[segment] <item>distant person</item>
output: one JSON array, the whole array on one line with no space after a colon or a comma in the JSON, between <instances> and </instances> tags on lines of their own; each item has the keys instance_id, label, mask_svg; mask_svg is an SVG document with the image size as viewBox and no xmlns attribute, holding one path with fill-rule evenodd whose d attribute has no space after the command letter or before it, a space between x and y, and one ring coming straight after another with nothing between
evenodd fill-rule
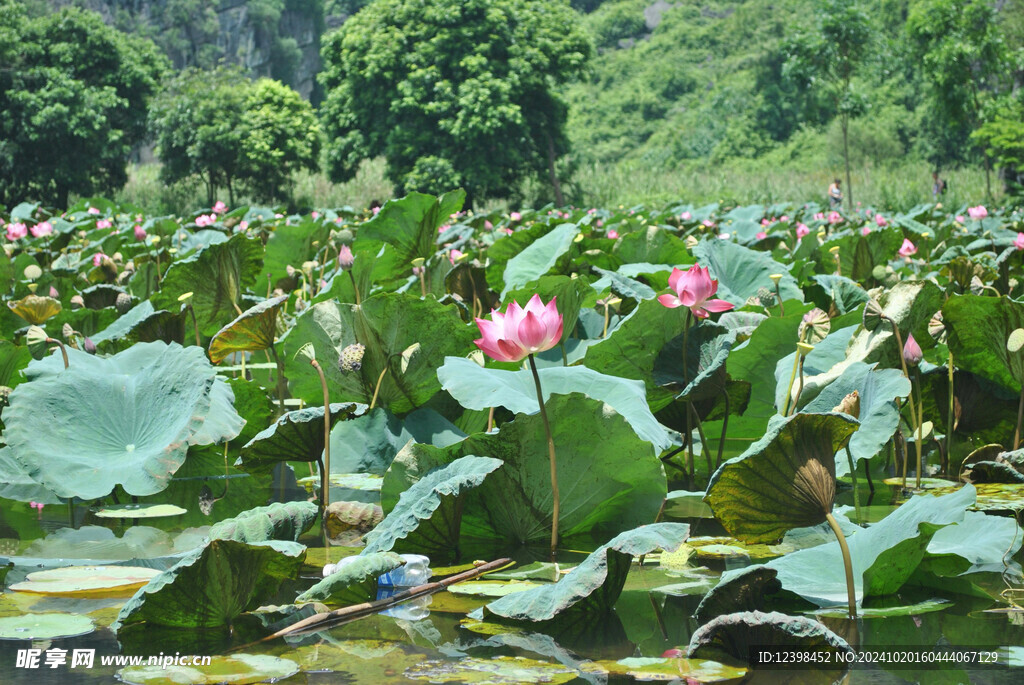
<instances>
[{"instance_id":1,"label":"distant person","mask_svg":"<svg viewBox=\"0 0 1024 685\"><path fill-rule=\"evenodd\" d=\"M946 180L939 177L938 171L934 171L932 174L933 184L932 188L933 198L936 200L946 192L947 186Z\"/></svg>"},{"instance_id":2,"label":"distant person","mask_svg":"<svg viewBox=\"0 0 1024 685\"><path fill-rule=\"evenodd\" d=\"M828 194L831 209L836 210L840 209L843 201L843 194L841 188L841 179L836 178L829 187Z\"/></svg>"}]
</instances>

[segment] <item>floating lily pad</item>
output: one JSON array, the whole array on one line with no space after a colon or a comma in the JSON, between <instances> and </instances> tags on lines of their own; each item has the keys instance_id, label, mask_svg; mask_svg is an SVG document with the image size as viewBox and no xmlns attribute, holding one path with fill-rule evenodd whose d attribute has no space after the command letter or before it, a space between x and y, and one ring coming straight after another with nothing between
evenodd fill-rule
<instances>
[{"instance_id":1,"label":"floating lily pad","mask_svg":"<svg viewBox=\"0 0 1024 685\"><path fill-rule=\"evenodd\" d=\"M820 650L833 653L832 664L838 663L834 653L842 652L852 654L853 651L847 642L817 621L806 617L795 617L775 612L765 613L756 611L730 614L717 617L697 630L692 636L688 649L688 657L734 660L748 663L750 648L755 646L763 648L778 647Z\"/></svg>"},{"instance_id":2,"label":"floating lily pad","mask_svg":"<svg viewBox=\"0 0 1024 685\"><path fill-rule=\"evenodd\" d=\"M329 477L329 481L332 487L336 487L362 491L381 491L383 477L378 475L357 473L351 474L342 474L332 473ZM297 483L312 492L320 483L320 478L315 476L298 479Z\"/></svg>"},{"instance_id":3,"label":"floating lily pad","mask_svg":"<svg viewBox=\"0 0 1024 685\"><path fill-rule=\"evenodd\" d=\"M0 640L33 640L56 639L79 636L93 632L95 623L89 618L81 615L58 613L32 613L19 616L0 617Z\"/></svg>"},{"instance_id":4,"label":"floating lily pad","mask_svg":"<svg viewBox=\"0 0 1024 685\"><path fill-rule=\"evenodd\" d=\"M166 666L158 665L130 666L117 672L118 679L129 685L251 685L257 683L277 682L298 673L300 667L294 661L269 655L243 654L236 654L231 656L213 656L209 665L192 666L170 665Z\"/></svg>"},{"instance_id":5,"label":"floating lily pad","mask_svg":"<svg viewBox=\"0 0 1024 685\"><path fill-rule=\"evenodd\" d=\"M746 668L730 666L714 661L702 659L631 657L617 661L608 661L602 660L584 663L578 668L582 674L609 675L630 678L635 681L647 682L654 681L669 681L691 683L713 683L741 679L747 672Z\"/></svg>"},{"instance_id":6,"label":"floating lily pad","mask_svg":"<svg viewBox=\"0 0 1024 685\"><path fill-rule=\"evenodd\" d=\"M107 506L95 512L95 516L99 518L133 519L170 517L187 513L187 509L171 504L126 504Z\"/></svg>"},{"instance_id":7,"label":"floating lily pad","mask_svg":"<svg viewBox=\"0 0 1024 685\"><path fill-rule=\"evenodd\" d=\"M450 586L448 590L451 594L458 595L496 598L543 586L542 584L528 581L510 581L486 580L484 581L468 581Z\"/></svg>"},{"instance_id":8,"label":"floating lily pad","mask_svg":"<svg viewBox=\"0 0 1024 685\"><path fill-rule=\"evenodd\" d=\"M946 488L957 485L950 480L939 478L923 477L921 480L921 489L929 489ZM898 487L903 485L903 479L900 477L893 477L882 480L884 484ZM908 487L916 487L916 480L910 477L907 480Z\"/></svg>"},{"instance_id":9,"label":"floating lily pad","mask_svg":"<svg viewBox=\"0 0 1024 685\"><path fill-rule=\"evenodd\" d=\"M976 502L969 508L980 511L1018 511L1024 508L1024 484L1008 483L980 483L972 486L976 491ZM964 486L951 485L947 487L935 488L931 492L936 495L944 495L953 493L959 490Z\"/></svg>"},{"instance_id":10,"label":"floating lily pad","mask_svg":"<svg viewBox=\"0 0 1024 685\"><path fill-rule=\"evenodd\" d=\"M901 616L912 616L945 610L953 606L953 602L945 599L930 599L911 605L875 608L871 607L861 608L858 612L858 619L887 618ZM849 617L848 609L840 607L826 608L807 613L815 617L845 619Z\"/></svg>"},{"instance_id":11,"label":"floating lily pad","mask_svg":"<svg viewBox=\"0 0 1024 685\"><path fill-rule=\"evenodd\" d=\"M461 683L479 685L517 685L524 682L557 684L569 682L577 678L577 672L562 665L521 657L502 656L489 659L471 657L449 661L427 660L406 670L403 675L408 679L433 683Z\"/></svg>"},{"instance_id":12,"label":"floating lily pad","mask_svg":"<svg viewBox=\"0 0 1024 685\"><path fill-rule=\"evenodd\" d=\"M503 570L488 574L488 578L492 579L513 580L543 580L553 582L573 569L574 565L558 564L550 562L534 562L529 564L508 570Z\"/></svg>"},{"instance_id":13,"label":"floating lily pad","mask_svg":"<svg viewBox=\"0 0 1024 685\"><path fill-rule=\"evenodd\" d=\"M9 589L13 591L37 594L82 597L105 597L129 595L160 573L156 569L130 566L73 566L30 573L23 582L12 585Z\"/></svg>"},{"instance_id":14,"label":"floating lily pad","mask_svg":"<svg viewBox=\"0 0 1024 685\"><path fill-rule=\"evenodd\" d=\"M745 557L754 560L763 560L775 558L783 555L786 550L782 545L748 544L730 537L699 537L688 540L687 544L693 548L698 559L702 561L713 560L721 560Z\"/></svg>"}]
</instances>

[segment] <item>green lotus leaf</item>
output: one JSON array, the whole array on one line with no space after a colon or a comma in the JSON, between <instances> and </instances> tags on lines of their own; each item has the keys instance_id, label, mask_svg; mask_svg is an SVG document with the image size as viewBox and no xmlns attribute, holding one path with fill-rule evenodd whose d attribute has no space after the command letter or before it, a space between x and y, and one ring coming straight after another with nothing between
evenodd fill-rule
<instances>
[{"instance_id":1,"label":"green lotus leaf","mask_svg":"<svg viewBox=\"0 0 1024 685\"><path fill-rule=\"evenodd\" d=\"M509 260L506 265L502 277L504 288L501 295L502 302L506 302L508 293L538 279L548 273L556 263L569 249L580 229L574 224L566 223L558 226L543 236L538 238Z\"/></svg>"},{"instance_id":2,"label":"green lotus leaf","mask_svg":"<svg viewBox=\"0 0 1024 685\"><path fill-rule=\"evenodd\" d=\"M631 298L637 301L652 299L657 295L656 291L646 284L617 272L607 270L597 267L593 267L596 272L601 275L600 279L592 284L593 289L601 293L607 287L620 298Z\"/></svg>"},{"instance_id":3,"label":"green lotus leaf","mask_svg":"<svg viewBox=\"0 0 1024 685\"><path fill-rule=\"evenodd\" d=\"M177 564L154 578L137 592L122 608L112 628L115 632L128 625L139 623L179 628L206 629L230 626L233 620L245 611L253 609L274 594L283 580L296 576L305 556L305 547L294 542L272 541L250 544L233 540L211 540L207 545L189 554Z\"/></svg>"},{"instance_id":4,"label":"green lotus leaf","mask_svg":"<svg viewBox=\"0 0 1024 685\"><path fill-rule=\"evenodd\" d=\"M694 614L698 624L703 625L720 616L741 612L762 611L766 610L767 596L776 594L781 588L781 584L777 579L777 570L763 565L755 565L729 571L723 574L719 583L702 598Z\"/></svg>"},{"instance_id":5,"label":"green lotus leaf","mask_svg":"<svg viewBox=\"0 0 1024 685\"><path fill-rule=\"evenodd\" d=\"M359 228L359 241L368 240L378 241L392 245L403 263L408 264L414 258L429 259L436 251L435 241L438 229L442 224L450 222L449 216L461 210L466 194L460 189L436 197L414 192L401 199L387 201L377 214Z\"/></svg>"},{"instance_id":6,"label":"green lotus leaf","mask_svg":"<svg viewBox=\"0 0 1024 685\"><path fill-rule=\"evenodd\" d=\"M118 286L107 284L99 284L85 289L80 293L84 301L85 307L92 309L101 309L115 306L117 298L119 294L128 294L124 289Z\"/></svg>"},{"instance_id":7,"label":"green lotus leaf","mask_svg":"<svg viewBox=\"0 0 1024 685\"><path fill-rule=\"evenodd\" d=\"M370 403L382 371L387 370L381 382L377 403L395 413L404 413L423 405L441 389L436 372L446 355L463 356L470 350L477 331L463 322L456 307L407 293L382 293L364 300L361 306L342 304L330 301L317 303L297 318L296 325L280 340L292 394L312 404L323 402L319 376L306 360L294 356L306 343L312 343L318 361L324 370L334 400ZM359 371L344 372L337 366L344 347L358 342L366 347ZM418 342L420 347L403 372L402 353Z\"/></svg>"},{"instance_id":8,"label":"green lotus leaf","mask_svg":"<svg viewBox=\"0 0 1024 685\"><path fill-rule=\"evenodd\" d=\"M106 495L119 484L131 495L150 495L165 489L171 475L183 464L188 445L236 436L243 424L231 405L231 389L222 382L216 382L209 363L199 349L145 342L106 360L71 349L67 351L74 361L67 371L55 356L30 364L25 374L32 379L11 393L11 405L5 412L6 438L15 460L23 466L29 476L63 497L95 498Z\"/></svg>"},{"instance_id":9,"label":"green lotus leaf","mask_svg":"<svg viewBox=\"0 0 1024 685\"><path fill-rule=\"evenodd\" d=\"M212 656L210 664L193 666L171 665L140 665L123 668L117 672L118 680L129 685L165 685L183 683L189 683L193 685L218 685L224 683L235 685L272 682L286 679L299 672L300 668L294 661L270 655L242 654L236 654L229 656Z\"/></svg>"},{"instance_id":10,"label":"green lotus leaf","mask_svg":"<svg viewBox=\"0 0 1024 685\"><path fill-rule=\"evenodd\" d=\"M775 389L775 405L780 413L785 405L787 391L791 394L791 408L799 391L801 405L805 405L814 398L821 388L817 383L808 384L808 378L827 373L835 366L845 361L847 347L858 326L852 325L834 329L823 339L814 345L812 350L805 355L803 364L804 384L802 388L795 379L792 389L788 383L792 377L797 352L795 348L788 354L776 362L774 375ZM831 410L831 406L824 410Z\"/></svg>"},{"instance_id":11,"label":"green lotus leaf","mask_svg":"<svg viewBox=\"0 0 1024 685\"><path fill-rule=\"evenodd\" d=\"M633 311L620 322L619 326L604 339L588 347L583 363L587 367L606 375L639 380L643 381L647 389L647 401L651 411L656 412L671 402L679 392L659 386L655 378L654 371L657 354L672 340L683 333L687 310L683 307L671 309L665 307L655 299L642 301Z\"/></svg>"},{"instance_id":12,"label":"green lotus leaf","mask_svg":"<svg viewBox=\"0 0 1024 685\"><path fill-rule=\"evenodd\" d=\"M147 342L162 341L168 343L175 342L181 344L185 338L187 313L163 310L157 311L148 299L133 308L108 326L90 337L100 350L114 350L129 346L137 342ZM191 328L191 320L187 324Z\"/></svg>"},{"instance_id":13,"label":"green lotus leaf","mask_svg":"<svg viewBox=\"0 0 1024 685\"><path fill-rule=\"evenodd\" d=\"M235 517L218 522L210 528L208 535L211 540L222 539L250 543L255 543L271 540L280 540L297 542L301 534L309 530L318 518L319 511L316 503L303 501L277 502L270 505L245 511Z\"/></svg>"},{"instance_id":14,"label":"green lotus leaf","mask_svg":"<svg viewBox=\"0 0 1024 685\"><path fill-rule=\"evenodd\" d=\"M736 341L736 333L716 324L706 322L691 328L685 339L687 350L685 375L683 371L683 350L684 336L678 336L667 343L657 355L654 368L654 379L659 385L678 391L677 399L696 401L712 399L720 395L725 389L727 380L726 363L730 352Z\"/></svg>"},{"instance_id":15,"label":"green lotus leaf","mask_svg":"<svg viewBox=\"0 0 1024 685\"><path fill-rule=\"evenodd\" d=\"M880 521L847 537L853 569L855 590L858 599L893 594L904 584L924 558L933 535L942 527L963 521L966 508L975 502L974 486L966 485L954 493L940 497L918 494ZM822 545L789 553L766 564L778 571L778 578L784 589L820 606L845 605L848 596L842 557L837 540Z\"/></svg>"},{"instance_id":16,"label":"green lotus leaf","mask_svg":"<svg viewBox=\"0 0 1024 685\"><path fill-rule=\"evenodd\" d=\"M434 557L444 554L458 556L461 516L457 501L463 492L480 486L487 476L503 465L500 460L486 457L464 456L444 466L431 470L400 495L399 500L372 532L365 535L366 547L361 554L371 554L393 550L425 554Z\"/></svg>"},{"instance_id":17,"label":"green lotus leaf","mask_svg":"<svg viewBox=\"0 0 1024 685\"><path fill-rule=\"evenodd\" d=\"M31 477L24 466L13 457L13 452L8 446L0 447L0 498L24 502L33 501L44 504L56 504L62 501L54 492Z\"/></svg>"},{"instance_id":18,"label":"green lotus leaf","mask_svg":"<svg viewBox=\"0 0 1024 685\"><path fill-rule=\"evenodd\" d=\"M609 613L614 606L624 586L633 557L650 553L660 549L673 552L685 541L689 533L689 525L674 523L655 523L624 532L593 552L581 563L556 583L509 595L488 604L469 616L478 620L491 616L514 622L545 622L554 620L579 621Z\"/></svg>"},{"instance_id":19,"label":"green lotus leaf","mask_svg":"<svg viewBox=\"0 0 1024 685\"><path fill-rule=\"evenodd\" d=\"M648 443L640 439L622 416L603 403L576 394L552 396L546 403L557 457L560 498L560 536L566 540L575 535L611 535L654 521L667 491L663 465L652 452ZM401 451L386 474L380 500L386 512L394 509L401 493L432 469L471 454L498 458L506 463L467 495L462 515L463 538L496 539L519 543L547 541L550 537L552 506L547 438L540 415L517 414L514 421L504 423L496 433L473 435L444 449L412 443Z\"/></svg>"},{"instance_id":20,"label":"green lotus leaf","mask_svg":"<svg viewBox=\"0 0 1024 685\"><path fill-rule=\"evenodd\" d=\"M929 599L910 605L862 608L858 613L858 619L889 618L903 616L913 616L945 610L955 605L952 601L944 599ZM838 608L826 608L809 612L812 616L824 618L848 619L848 609Z\"/></svg>"},{"instance_id":21,"label":"green lotus leaf","mask_svg":"<svg viewBox=\"0 0 1024 685\"><path fill-rule=\"evenodd\" d=\"M687 650L688 657L732 661L749 662L751 649L796 648L831 654L830 667L818 669L824 671L845 671L844 662L836 658L836 653L854 654L848 643L818 621L805 617L790 616L776 612L765 613L754 611L730 614L717 617L694 632Z\"/></svg>"},{"instance_id":22,"label":"green lotus leaf","mask_svg":"<svg viewBox=\"0 0 1024 685\"><path fill-rule=\"evenodd\" d=\"M1024 305L1004 297L1000 298L984 297L973 295L957 295L949 298L942 309L943 321L946 327L948 344L958 368L971 372L1016 393L1024 383L1024 354L1008 352L1007 343L1010 335L1015 329L1024 327Z\"/></svg>"},{"instance_id":23,"label":"green lotus leaf","mask_svg":"<svg viewBox=\"0 0 1024 685\"><path fill-rule=\"evenodd\" d=\"M268 281L278 288L281 280L287 278L287 267L291 266L298 270L304 262L313 261L326 245L331 233L332 224L306 218L296 223L278 222L266 242L262 270L259 281L262 285ZM327 261L321 257L320 262ZM291 288L285 288L286 293Z\"/></svg>"},{"instance_id":24,"label":"green lotus leaf","mask_svg":"<svg viewBox=\"0 0 1024 685\"><path fill-rule=\"evenodd\" d=\"M735 306L743 306L748 298L756 296L760 288L774 289L769 275L783 274L778 286L784 301L795 300L803 303L804 295L796 280L785 266L775 261L765 252L751 249L727 240L711 239L701 241L692 251L700 263L708 268L712 278L718 281L718 290L716 297L732 302Z\"/></svg>"},{"instance_id":25,"label":"green lotus leaf","mask_svg":"<svg viewBox=\"0 0 1024 685\"><path fill-rule=\"evenodd\" d=\"M333 606L347 606L371 601L377 598L378 577L403 565L406 561L399 555L392 552L377 552L370 554L364 553L359 556L343 560L342 566L298 596L295 601L296 604L318 602Z\"/></svg>"},{"instance_id":26,"label":"green lotus leaf","mask_svg":"<svg viewBox=\"0 0 1024 685\"><path fill-rule=\"evenodd\" d=\"M565 342L571 337L580 337L574 333L581 308L591 308L596 304L597 294L589 283L589 279L581 276L572 278L562 275L544 276L528 283L525 287L507 292L502 299L503 305L515 300L523 307L536 293L545 304L556 299L556 307L563 320L563 333L560 342Z\"/></svg>"},{"instance_id":27,"label":"green lotus leaf","mask_svg":"<svg viewBox=\"0 0 1024 685\"><path fill-rule=\"evenodd\" d=\"M241 431L234 439L239 444L244 444L251 440L264 427L269 425L277 418L277 407L265 390L257 381L240 378L228 378L227 382L234 396L234 405L236 412L245 420L245 425Z\"/></svg>"},{"instance_id":28,"label":"green lotus leaf","mask_svg":"<svg viewBox=\"0 0 1024 685\"><path fill-rule=\"evenodd\" d=\"M479 302L480 310L484 314L495 308L499 308L501 304L497 294L490 290L488 286L484 269L473 265L467 262L459 262L445 277L445 291L453 295L458 295L468 306L472 307L472 303Z\"/></svg>"},{"instance_id":29,"label":"green lotus leaf","mask_svg":"<svg viewBox=\"0 0 1024 685\"><path fill-rule=\"evenodd\" d=\"M259 240L249 238L243 233L238 233L226 242L210 245L187 257L174 262L163 277L160 290L151 297L154 308L175 311L180 309L179 297L190 292L194 294L190 300L202 335L213 336L224 325L236 317L242 294L254 285L263 262L263 246Z\"/></svg>"},{"instance_id":30,"label":"green lotus leaf","mask_svg":"<svg viewBox=\"0 0 1024 685\"><path fill-rule=\"evenodd\" d=\"M33 358L27 347L16 345L7 340L0 340L0 385L12 389L22 382L20 371L24 369Z\"/></svg>"},{"instance_id":31,"label":"green lotus leaf","mask_svg":"<svg viewBox=\"0 0 1024 685\"><path fill-rule=\"evenodd\" d=\"M526 249L531 244L555 229L554 225L543 222L535 222L528 226L520 228L510 235L497 239L487 250L487 262L485 270L489 286L496 291L503 291L505 286L502 277L509 261Z\"/></svg>"},{"instance_id":32,"label":"green lotus leaf","mask_svg":"<svg viewBox=\"0 0 1024 685\"><path fill-rule=\"evenodd\" d=\"M896 400L908 396L912 385L898 369L880 369L858 362L849 366L840 377L824 388L820 394L803 409L807 412L826 412L834 410L847 394L857 391L860 398L860 409L859 420L862 427L854 433L849 442L849 447L855 466L859 460L872 458L881 451L898 426L899 416ZM849 470L846 454L841 453L836 455L837 472L844 474Z\"/></svg>"},{"instance_id":33,"label":"green lotus leaf","mask_svg":"<svg viewBox=\"0 0 1024 685\"><path fill-rule=\"evenodd\" d=\"M659 424L647 407L645 388L642 382L603 374L588 368L579 366L558 366L538 369L545 401L553 395L563 395L575 392L606 403L622 415L634 429L639 437L652 443L658 451L666 449L672 444L664 427ZM444 364L436 371L443 388L465 408L481 410L501 405L514 413L531 414L539 412L535 383L530 370L509 371L485 368L468 359L446 356Z\"/></svg>"},{"instance_id":34,"label":"green lotus leaf","mask_svg":"<svg viewBox=\"0 0 1024 685\"><path fill-rule=\"evenodd\" d=\"M979 461L971 464L968 470L964 473L964 477L972 483L1015 483L1024 484L1024 475L1012 467L1004 463L992 461Z\"/></svg>"},{"instance_id":35,"label":"green lotus leaf","mask_svg":"<svg viewBox=\"0 0 1024 685\"><path fill-rule=\"evenodd\" d=\"M987 571L1004 572L1004 559L1009 559L1022 548L1022 535L1013 518L986 514L982 512L966 511L963 520L953 525L946 526L937 531L928 544L926 557L933 562L940 559L947 562L944 569L939 569L935 563L931 564L932 570L943 575L958 576L968 573Z\"/></svg>"},{"instance_id":36,"label":"green lotus leaf","mask_svg":"<svg viewBox=\"0 0 1024 685\"><path fill-rule=\"evenodd\" d=\"M442 447L446 447L465 438L466 434L434 410L427 408L418 409L400 419L388 410L377 407L360 416L338 423L331 428L331 468L334 473L364 473L382 475L387 471L395 456L410 441Z\"/></svg>"},{"instance_id":37,"label":"green lotus leaf","mask_svg":"<svg viewBox=\"0 0 1024 685\"><path fill-rule=\"evenodd\" d=\"M278 310L288 302L288 294L263 301L248 309L214 335L209 347L209 355L213 363L218 363L234 352L253 352L268 349L274 344L276 334Z\"/></svg>"},{"instance_id":38,"label":"green lotus leaf","mask_svg":"<svg viewBox=\"0 0 1024 685\"><path fill-rule=\"evenodd\" d=\"M241 455L235 465L250 472L267 470L282 461L296 461L311 462L321 460L324 450L324 407L309 407L304 409L287 412L274 423L253 437L241 450ZM359 416L364 412L365 406L352 403L331 403L331 425L336 421Z\"/></svg>"},{"instance_id":39,"label":"green lotus leaf","mask_svg":"<svg viewBox=\"0 0 1024 685\"><path fill-rule=\"evenodd\" d=\"M35 325L41 325L61 311L62 307L61 302L53 298L31 294L16 301L8 301L8 306L12 312L29 323Z\"/></svg>"},{"instance_id":40,"label":"green lotus leaf","mask_svg":"<svg viewBox=\"0 0 1024 685\"><path fill-rule=\"evenodd\" d=\"M658 226L647 226L644 230L627 232L613 247L612 253L625 264L643 263L679 267L690 264L694 261L686 247L685 242L668 229Z\"/></svg>"},{"instance_id":41,"label":"green lotus leaf","mask_svg":"<svg viewBox=\"0 0 1024 685\"><path fill-rule=\"evenodd\" d=\"M812 279L820 290L820 295L813 288L811 291L815 304L825 311L829 311L830 305L834 304L837 311L841 314L846 314L856 309L861 304L867 302L870 298L867 292L855 281L844 276L832 274L817 274L812 276Z\"/></svg>"},{"instance_id":42,"label":"green lotus leaf","mask_svg":"<svg viewBox=\"0 0 1024 685\"><path fill-rule=\"evenodd\" d=\"M766 434L741 455L724 463L711 478L705 499L730 535L748 543L771 542L781 539L787 529L820 524L831 511L835 496L835 453L845 445L858 426L858 421L844 414L822 413L818 414L798 414L771 422Z\"/></svg>"},{"instance_id":43,"label":"green lotus leaf","mask_svg":"<svg viewBox=\"0 0 1024 685\"><path fill-rule=\"evenodd\" d=\"M904 236L900 230L874 230L864 237L859 231L852 232L831 238L818 249L814 254L819 266L819 271L826 272L834 270L835 261L829 250L835 246L839 247L839 256L842 272L859 282L866 283L872 279L872 274L876 265L886 265L896 255Z\"/></svg>"},{"instance_id":44,"label":"green lotus leaf","mask_svg":"<svg viewBox=\"0 0 1024 685\"><path fill-rule=\"evenodd\" d=\"M130 595L161 572L150 568L127 566L71 566L29 573L24 581L10 586L9 591L58 596L87 597L113 597Z\"/></svg>"},{"instance_id":45,"label":"green lotus leaf","mask_svg":"<svg viewBox=\"0 0 1024 685\"><path fill-rule=\"evenodd\" d=\"M48 640L75 637L91 633L96 629L92 619L87 616L74 614L60 613L30 613L25 615L0 617L0 640Z\"/></svg>"}]
</instances>

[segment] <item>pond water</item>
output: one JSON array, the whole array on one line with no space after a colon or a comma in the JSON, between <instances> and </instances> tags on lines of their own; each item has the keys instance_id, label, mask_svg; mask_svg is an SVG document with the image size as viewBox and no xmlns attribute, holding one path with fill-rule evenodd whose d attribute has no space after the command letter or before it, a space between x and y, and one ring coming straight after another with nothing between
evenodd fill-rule
<instances>
[{"instance_id":1,"label":"pond water","mask_svg":"<svg viewBox=\"0 0 1024 685\"><path fill-rule=\"evenodd\" d=\"M440 592L425 601L309 635L247 646L241 651L283 657L302 669L280 683L510 682L607 683L673 679L658 658L669 648L685 648L697 626L692 615L704 593L715 584L721 572L779 555L788 549L762 545L745 548L729 538L696 497L671 501L664 518L691 524L688 558L654 554L632 568L615 614L602 621L569 626L556 634L535 633L467 619L466 614L492 600L460 590ZM271 482L234 474L207 478L187 471L176 478L161 500L187 509L185 514L149 519L103 519L86 507L48 506L40 513L26 504L6 502L0 513L0 554L15 558L19 565L8 574L7 586L22 579L34 567L63 565L55 559L127 560L163 569L198 543L211 523L274 499L303 499L305 489L292 478ZM120 665L100 664L102 657L129 655L219 654L252 641L255 634L242 624L230 637L186 631L152 631L123 635L121 645L109 628L126 596L84 599L41 596L6 590L0 598L0 617L47 611L90 616L98 629L84 636L48 641L0 640L0 682L42 685L116 682ZM908 587L867 607L909 605L936 599L948 600L939 610L883 618L822 618L832 630L854 644L886 647L928 645L1015 647L1014 656L1024 666L1024 612L993 611L1008 606L994 598L1020 578L995 572L974 575L989 598ZM902 670L875 666L838 675L815 672L760 672L742 682L859 683L1020 683L1024 670L1008 668L980 670ZM876 522L897 507L901 488L877 482L873 497L862 482L856 509L851 488L840 491L837 503L852 521ZM313 534L300 540L310 547L302 580L284 584L275 602L285 604L318 577L323 564L359 550L324 546ZM94 667L17 668L18 650L94 650ZM349 483L355 488L332 487L333 500L375 500L372 484ZM511 555L520 566L546 560L544 550L520 549ZM214 492L213 512L208 517L196 506L204 485ZM582 560L590 547L562 553L559 564L567 568ZM465 550L463 560L495 558L495 550ZM699 682L714 681L715 672L706 672Z\"/></svg>"}]
</instances>

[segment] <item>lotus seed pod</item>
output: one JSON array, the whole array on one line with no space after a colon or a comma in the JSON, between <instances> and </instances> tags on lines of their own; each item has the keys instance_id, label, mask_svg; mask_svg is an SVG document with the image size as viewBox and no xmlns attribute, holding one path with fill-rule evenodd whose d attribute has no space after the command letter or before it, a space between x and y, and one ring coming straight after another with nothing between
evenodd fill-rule
<instances>
[{"instance_id":1,"label":"lotus seed pod","mask_svg":"<svg viewBox=\"0 0 1024 685\"><path fill-rule=\"evenodd\" d=\"M62 329L62 336L66 341L70 341L73 337L75 333L73 327L68 323L64 323Z\"/></svg>"},{"instance_id":2,"label":"lotus seed pod","mask_svg":"<svg viewBox=\"0 0 1024 685\"><path fill-rule=\"evenodd\" d=\"M814 345L809 344L801 342L797 344L797 352L801 357L805 357L814 350Z\"/></svg>"},{"instance_id":3,"label":"lotus seed pod","mask_svg":"<svg viewBox=\"0 0 1024 685\"><path fill-rule=\"evenodd\" d=\"M772 282L773 282L777 287L783 277L783 274L772 274L768 276Z\"/></svg>"},{"instance_id":4,"label":"lotus seed pod","mask_svg":"<svg viewBox=\"0 0 1024 685\"><path fill-rule=\"evenodd\" d=\"M361 369L361 364L365 351L365 346L359 343L355 343L347 346L342 350L339 361L339 370L344 373L351 371L357 371Z\"/></svg>"},{"instance_id":5,"label":"lotus seed pod","mask_svg":"<svg viewBox=\"0 0 1024 685\"><path fill-rule=\"evenodd\" d=\"M337 231L335 235L335 239L339 242L344 245L350 245L354 238L352 231L348 229L342 229Z\"/></svg>"},{"instance_id":6,"label":"lotus seed pod","mask_svg":"<svg viewBox=\"0 0 1024 685\"><path fill-rule=\"evenodd\" d=\"M816 344L822 341L830 332L831 323L827 313L819 308L814 308L804 315L798 330L798 335L799 339L807 343Z\"/></svg>"},{"instance_id":7,"label":"lotus seed pod","mask_svg":"<svg viewBox=\"0 0 1024 685\"><path fill-rule=\"evenodd\" d=\"M24 268L23 274L27 280L35 280L42 276L42 269L36 264L31 264Z\"/></svg>"},{"instance_id":8,"label":"lotus seed pod","mask_svg":"<svg viewBox=\"0 0 1024 685\"><path fill-rule=\"evenodd\" d=\"M1010 333L1007 343L1007 350L1012 353L1018 353L1024 345L1024 329L1020 328L1017 328Z\"/></svg>"},{"instance_id":9,"label":"lotus seed pod","mask_svg":"<svg viewBox=\"0 0 1024 685\"><path fill-rule=\"evenodd\" d=\"M122 292L117 295L115 302L115 308L120 314L124 314L130 310L132 306L132 297L126 293Z\"/></svg>"},{"instance_id":10,"label":"lotus seed pod","mask_svg":"<svg viewBox=\"0 0 1024 685\"><path fill-rule=\"evenodd\" d=\"M776 304L776 294L767 288L762 287L757 290L757 301L764 307L769 307Z\"/></svg>"},{"instance_id":11,"label":"lotus seed pod","mask_svg":"<svg viewBox=\"0 0 1024 685\"><path fill-rule=\"evenodd\" d=\"M72 310L84 308L85 304L82 296L78 294L75 295L70 298L70 303Z\"/></svg>"},{"instance_id":12,"label":"lotus seed pod","mask_svg":"<svg viewBox=\"0 0 1024 685\"><path fill-rule=\"evenodd\" d=\"M883 322L889 321L888 317L885 315L879 302L872 298L865 305L863 316L863 325L865 329L871 332L875 331L881 326Z\"/></svg>"}]
</instances>

